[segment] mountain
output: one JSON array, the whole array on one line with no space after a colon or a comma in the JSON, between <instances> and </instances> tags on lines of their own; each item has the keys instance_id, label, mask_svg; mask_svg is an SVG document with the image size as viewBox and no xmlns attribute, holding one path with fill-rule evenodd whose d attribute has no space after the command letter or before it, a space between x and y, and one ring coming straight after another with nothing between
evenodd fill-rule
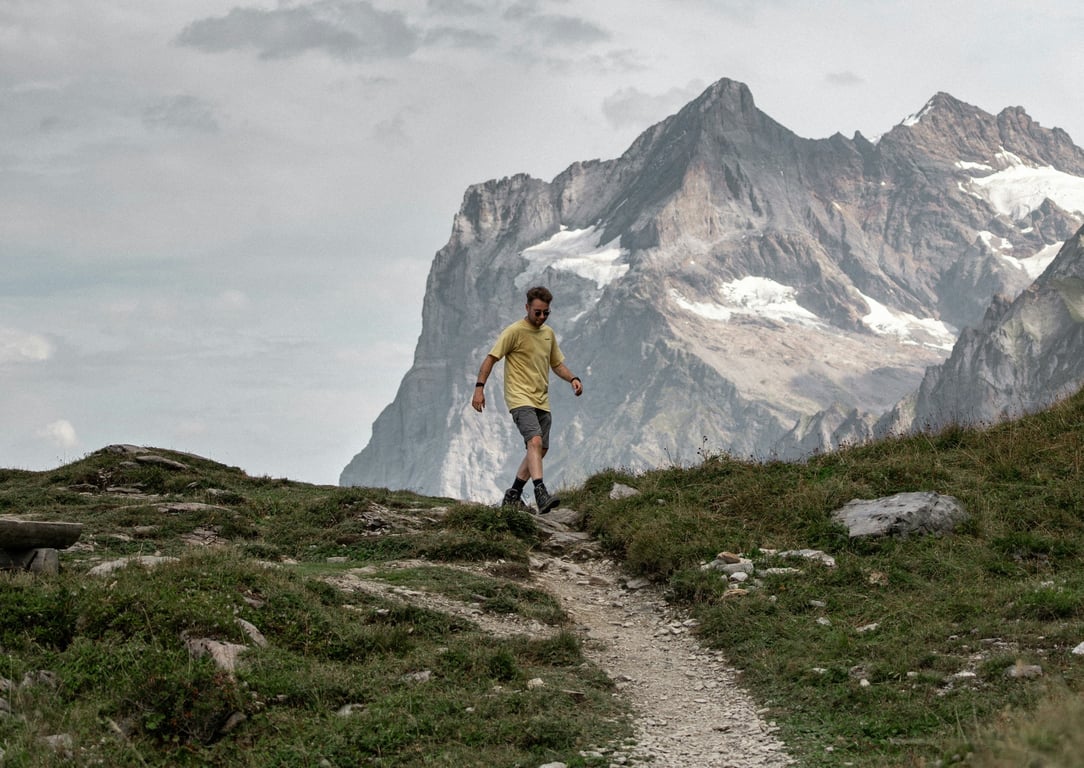
<instances>
[{"instance_id":1,"label":"mountain","mask_svg":"<svg viewBox=\"0 0 1084 768\"><path fill-rule=\"evenodd\" d=\"M423 304L423 325L413 362L394 399L374 422L371 442L342 470L341 484L398 488L494 502L509 483L523 445L504 409L499 374L490 379L487 412L478 415L468 406L478 366L502 327L522 316L526 288L546 284L554 293L551 319L570 368L583 379L586 394L577 400L558 379L552 389L555 438L545 466L549 486L560 487L603 467L642 468L691 462L703 451L758 457L792 457L870 436L877 418L918 387L927 368L944 362L962 328L979 325L994 296L1016 297L1049 264L1061 243L1084 223L1084 154L1063 130L1042 128L1015 106L993 115L941 93L874 143L859 134L814 140L799 137L758 109L747 86L724 78L677 113L647 130L617 160L576 162L549 183L521 174L469 187L453 223L451 238L433 259Z\"/></svg>"},{"instance_id":2,"label":"mountain","mask_svg":"<svg viewBox=\"0 0 1084 768\"><path fill-rule=\"evenodd\" d=\"M1012 301L996 296L979 327L965 329L945 363L929 368L918 389L877 422L874 434L881 435L925 429L936 430L952 424L989 424L1038 411L1084 387L1084 228L1062 247L1054 260L1036 281Z\"/></svg>"}]
</instances>

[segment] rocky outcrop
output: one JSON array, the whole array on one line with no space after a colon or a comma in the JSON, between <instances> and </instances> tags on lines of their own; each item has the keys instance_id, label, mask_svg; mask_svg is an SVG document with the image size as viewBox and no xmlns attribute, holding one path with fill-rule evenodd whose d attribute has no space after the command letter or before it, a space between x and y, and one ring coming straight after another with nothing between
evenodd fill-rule
<instances>
[{"instance_id":1,"label":"rocky outcrop","mask_svg":"<svg viewBox=\"0 0 1084 768\"><path fill-rule=\"evenodd\" d=\"M928 370L918 390L881 419L874 430L880 435L918 430L937 430L951 424L982 425L1037 411L1084 387L1084 228L1064 245L1046 271L1012 302L999 297L991 305L979 328L965 330L946 362Z\"/></svg>"},{"instance_id":2,"label":"rocky outcrop","mask_svg":"<svg viewBox=\"0 0 1084 768\"><path fill-rule=\"evenodd\" d=\"M799 137L758 110L746 85L722 79L674 116L645 131L619 159L575 163L549 183L522 174L476 185L466 191L448 243L434 257L423 304L423 325L413 361L394 400L374 423L371 441L341 473L341 484L401 488L466 499L497 500L520 459L521 442L504 410L499 374L486 390L490 409L480 416L468 407L478 366L501 328L521 316L526 288L545 283L556 295L550 321L586 393L578 400L557 380L551 394L555 415L554 438L545 471L552 488L608 466L636 469L693 462L705 451L748 457L795 457L868 438L875 420L918 386L927 367L943 363L961 328L978 325L994 295L1016 296L1029 285L1067 234L1084 224L1084 153L1061 131L1042 128L1017 107L993 116L942 93L875 143L860 135L814 140Z\"/></svg>"}]
</instances>

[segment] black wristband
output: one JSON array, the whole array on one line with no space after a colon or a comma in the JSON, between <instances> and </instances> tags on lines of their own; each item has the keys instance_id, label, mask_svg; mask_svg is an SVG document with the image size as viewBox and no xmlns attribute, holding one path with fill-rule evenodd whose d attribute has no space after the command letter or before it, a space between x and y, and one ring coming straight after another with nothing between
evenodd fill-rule
<instances>
[{"instance_id":1,"label":"black wristband","mask_svg":"<svg viewBox=\"0 0 1084 768\"><path fill-rule=\"evenodd\" d=\"M486 383L482 382L477 382L475 385L476 389L478 387L484 387Z\"/></svg>"},{"instance_id":2,"label":"black wristband","mask_svg":"<svg viewBox=\"0 0 1084 768\"><path fill-rule=\"evenodd\" d=\"M581 385L582 383L582 382L578 376L575 376L570 379L570 383L573 382L577 381L581 381Z\"/></svg>"}]
</instances>

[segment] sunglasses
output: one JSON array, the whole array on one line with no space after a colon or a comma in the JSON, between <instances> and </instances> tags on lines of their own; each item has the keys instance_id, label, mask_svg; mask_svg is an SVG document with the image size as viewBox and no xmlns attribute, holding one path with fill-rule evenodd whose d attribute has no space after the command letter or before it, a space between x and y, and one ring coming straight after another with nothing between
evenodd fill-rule
<instances>
[{"instance_id":1,"label":"sunglasses","mask_svg":"<svg viewBox=\"0 0 1084 768\"><path fill-rule=\"evenodd\" d=\"M533 315L537 317L541 316L544 317L548 317L550 314L550 310L533 310Z\"/></svg>"}]
</instances>

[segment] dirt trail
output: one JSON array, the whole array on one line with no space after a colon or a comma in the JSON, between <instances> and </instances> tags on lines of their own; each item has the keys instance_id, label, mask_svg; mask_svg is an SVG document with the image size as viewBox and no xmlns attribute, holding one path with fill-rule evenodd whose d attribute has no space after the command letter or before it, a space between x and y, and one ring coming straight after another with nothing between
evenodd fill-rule
<instances>
[{"instance_id":1,"label":"dirt trail","mask_svg":"<svg viewBox=\"0 0 1084 768\"><path fill-rule=\"evenodd\" d=\"M634 711L635 746L611 756L611 765L644 763L660 768L773 768L794 763L773 733L774 728L761 718L752 699L737 685L736 672L719 653L702 648L691 634L691 624L673 615L664 599L655 588L627 589L619 572L608 561L593 559L577 562L556 557L544 557L535 562L537 584L559 598L585 637L585 653L614 679Z\"/></svg>"},{"instance_id":2,"label":"dirt trail","mask_svg":"<svg viewBox=\"0 0 1084 768\"><path fill-rule=\"evenodd\" d=\"M641 766L653 768L780 768L794 763L774 734L775 727L763 719L752 699L739 686L736 671L720 653L702 648L693 635L693 623L674 614L658 588L628 582L613 562L601 557L589 535L575 530L580 517L576 512L562 509L536 519L547 540L531 560L531 579L537 586L558 598L584 641L584 653L613 679L634 713L634 742L622 751L605 754L611 766ZM525 635L542 638L557 629L515 616L486 614L480 607L426 591L393 586L379 579L377 571L391 567L431 567L426 561L403 561L370 568L358 568L328 580L346 591L363 591L461 616L497 636Z\"/></svg>"}]
</instances>

